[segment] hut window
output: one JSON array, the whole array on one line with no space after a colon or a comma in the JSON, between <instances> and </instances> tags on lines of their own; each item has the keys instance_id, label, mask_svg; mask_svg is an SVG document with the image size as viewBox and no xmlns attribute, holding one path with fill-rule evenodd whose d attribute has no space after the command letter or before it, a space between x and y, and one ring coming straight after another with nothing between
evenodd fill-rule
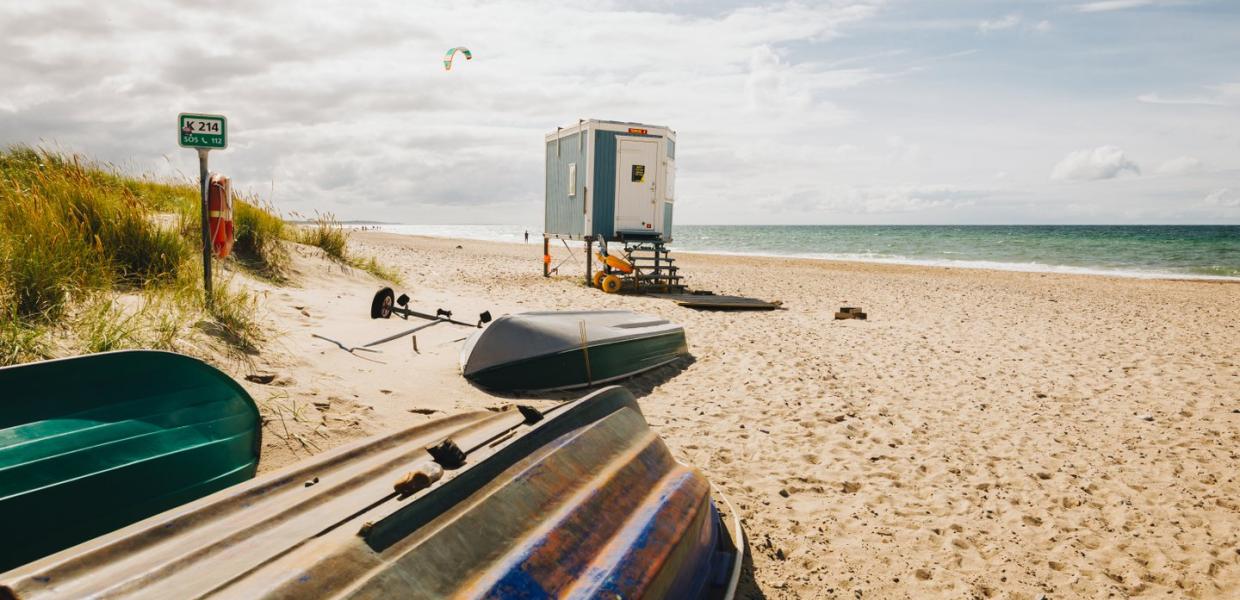
<instances>
[{"instance_id":1,"label":"hut window","mask_svg":"<svg viewBox=\"0 0 1240 600\"><path fill-rule=\"evenodd\" d=\"M574 198L576 185L577 173L576 163L568 163L568 169L567 186L568 184L567 195Z\"/></svg>"}]
</instances>

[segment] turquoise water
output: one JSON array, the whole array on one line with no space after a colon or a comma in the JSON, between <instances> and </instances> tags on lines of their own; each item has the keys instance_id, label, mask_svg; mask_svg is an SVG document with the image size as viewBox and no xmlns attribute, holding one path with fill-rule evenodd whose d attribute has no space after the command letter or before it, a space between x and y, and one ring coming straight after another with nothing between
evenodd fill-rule
<instances>
[{"instance_id":1,"label":"turquoise water","mask_svg":"<svg viewBox=\"0 0 1240 600\"><path fill-rule=\"evenodd\" d=\"M1204 226L717 226L676 226L672 248L680 251L764 255L1047 272L1078 272L1140 277L1196 277L1240 280L1240 225ZM541 226L480 225L474 226L388 225L381 228L397 233L515 242L523 241L523 231L530 231L533 244L541 235Z\"/></svg>"}]
</instances>

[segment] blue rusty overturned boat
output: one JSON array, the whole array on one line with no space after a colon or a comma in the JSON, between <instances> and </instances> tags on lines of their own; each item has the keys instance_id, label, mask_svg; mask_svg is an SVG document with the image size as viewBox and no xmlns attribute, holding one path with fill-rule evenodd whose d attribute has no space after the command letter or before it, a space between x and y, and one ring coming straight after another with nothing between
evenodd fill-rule
<instances>
[{"instance_id":1,"label":"blue rusty overturned boat","mask_svg":"<svg viewBox=\"0 0 1240 600\"><path fill-rule=\"evenodd\" d=\"M0 368L0 530L5 538L0 547L0 570L6 570L252 478L256 472L260 450L260 416L248 393L227 375L196 359L174 353L153 351L121 351Z\"/></svg>"},{"instance_id":2,"label":"blue rusty overturned boat","mask_svg":"<svg viewBox=\"0 0 1240 600\"><path fill-rule=\"evenodd\" d=\"M632 394L614 386L543 411L525 406L455 415L350 445L223 491L0 575L0 597L315 598L732 598L738 579L745 545L736 514L698 471L676 461L646 422Z\"/></svg>"}]
</instances>

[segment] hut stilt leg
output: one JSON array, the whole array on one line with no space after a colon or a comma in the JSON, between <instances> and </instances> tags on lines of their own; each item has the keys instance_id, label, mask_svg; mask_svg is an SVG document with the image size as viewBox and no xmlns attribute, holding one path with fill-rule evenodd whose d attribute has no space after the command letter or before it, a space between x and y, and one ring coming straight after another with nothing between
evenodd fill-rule
<instances>
[{"instance_id":1,"label":"hut stilt leg","mask_svg":"<svg viewBox=\"0 0 1240 600\"><path fill-rule=\"evenodd\" d=\"M586 254L586 262L585 285L590 286L592 279L592 251L593 239L587 239Z\"/></svg>"}]
</instances>

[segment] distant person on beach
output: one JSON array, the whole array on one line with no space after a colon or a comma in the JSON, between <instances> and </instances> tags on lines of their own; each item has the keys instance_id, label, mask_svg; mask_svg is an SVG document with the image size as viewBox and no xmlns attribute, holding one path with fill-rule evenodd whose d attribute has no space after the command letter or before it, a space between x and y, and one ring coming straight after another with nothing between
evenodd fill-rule
<instances>
[{"instance_id":1,"label":"distant person on beach","mask_svg":"<svg viewBox=\"0 0 1240 600\"><path fill-rule=\"evenodd\" d=\"M527 229L524 233L525 244L526 243L528 243L529 237L529 233Z\"/></svg>"}]
</instances>

